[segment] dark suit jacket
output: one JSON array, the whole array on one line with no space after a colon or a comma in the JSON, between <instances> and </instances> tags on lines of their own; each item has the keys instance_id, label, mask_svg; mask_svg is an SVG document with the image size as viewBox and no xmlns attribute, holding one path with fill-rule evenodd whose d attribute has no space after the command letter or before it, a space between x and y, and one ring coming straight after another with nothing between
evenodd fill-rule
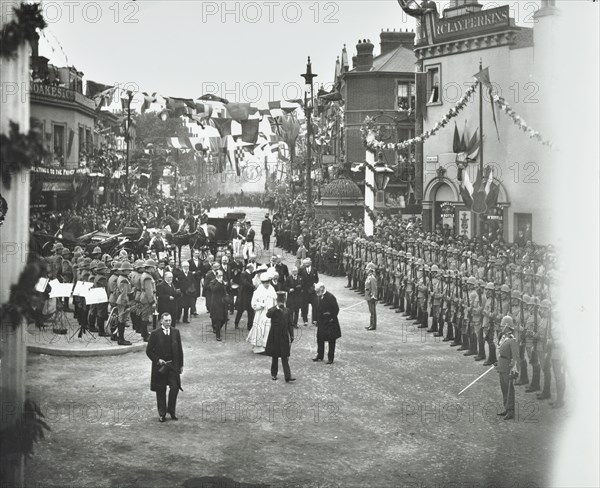
<instances>
[{"instance_id":1,"label":"dark suit jacket","mask_svg":"<svg viewBox=\"0 0 600 488\"><path fill-rule=\"evenodd\" d=\"M287 292L287 307L291 309L295 307L295 306L299 307L301 304L301 298L302 282L299 274L296 278L290 275L285 281L285 289L283 290Z\"/></svg>"},{"instance_id":2,"label":"dark suit jacket","mask_svg":"<svg viewBox=\"0 0 600 488\"><path fill-rule=\"evenodd\" d=\"M173 282L171 286L163 281L156 287L158 301L157 305L159 314L166 313L170 314L174 322L176 321L178 314L177 315L178 307L178 296L181 294L177 292ZM173 296L173 300L169 299Z\"/></svg>"},{"instance_id":3,"label":"dark suit jacket","mask_svg":"<svg viewBox=\"0 0 600 488\"><path fill-rule=\"evenodd\" d=\"M177 288L181 290L182 296L180 305L184 307L188 307L192 305L192 301L196 296L196 286L195 279L192 273L188 272L187 278L182 270L178 270L174 275L174 282Z\"/></svg>"},{"instance_id":4,"label":"dark suit jacket","mask_svg":"<svg viewBox=\"0 0 600 488\"><path fill-rule=\"evenodd\" d=\"M275 265L275 268L279 275L281 283L282 282L284 282L288 277L290 275L289 270L286 264L282 263Z\"/></svg>"},{"instance_id":5,"label":"dark suit jacket","mask_svg":"<svg viewBox=\"0 0 600 488\"><path fill-rule=\"evenodd\" d=\"M261 228L261 234L270 236L271 235L273 231L273 227L272 223L269 219L265 219L262 223Z\"/></svg>"},{"instance_id":6,"label":"dark suit jacket","mask_svg":"<svg viewBox=\"0 0 600 488\"><path fill-rule=\"evenodd\" d=\"M180 334L179 330L175 328L170 328L170 333L168 337L164 334L162 327L151 332L147 346L146 353L152 362L151 379L151 390L156 391L167 386L168 375L159 373L158 359L172 360L172 369L176 372L178 379L178 386L182 391L180 380L179 371L184 365L184 358Z\"/></svg>"},{"instance_id":7,"label":"dark suit jacket","mask_svg":"<svg viewBox=\"0 0 600 488\"><path fill-rule=\"evenodd\" d=\"M254 229L251 228L249 232L247 232L246 237L246 242L250 242L254 243L255 236L255 232Z\"/></svg>"},{"instance_id":8,"label":"dark suit jacket","mask_svg":"<svg viewBox=\"0 0 600 488\"><path fill-rule=\"evenodd\" d=\"M211 297L210 316L212 320L225 321L228 317L228 312L227 310L228 306L225 302L225 298L227 294L226 288L224 284L215 279L211 283L209 286L211 291Z\"/></svg>"},{"instance_id":9,"label":"dark suit jacket","mask_svg":"<svg viewBox=\"0 0 600 488\"><path fill-rule=\"evenodd\" d=\"M302 285L302 291L305 293L314 293L314 285L319 281L319 277L317 272L314 266L311 266L311 270L310 275L305 267L301 267L299 271L299 276L301 277Z\"/></svg>"},{"instance_id":10,"label":"dark suit jacket","mask_svg":"<svg viewBox=\"0 0 600 488\"><path fill-rule=\"evenodd\" d=\"M267 340L265 350L265 355L277 358L290 356L290 346L291 342L294 338L293 326L291 320L291 314L288 308L281 310L276 307L272 307L267 312L267 317L271 319L271 328Z\"/></svg>"},{"instance_id":11,"label":"dark suit jacket","mask_svg":"<svg viewBox=\"0 0 600 488\"><path fill-rule=\"evenodd\" d=\"M328 341L337 339L341 337L341 331L338 319L339 308L335 296L329 292L326 292L320 300L317 297L315 304L316 308L317 326L317 339Z\"/></svg>"},{"instance_id":12,"label":"dark suit jacket","mask_svg":"<svg viewBox=\"0 0 600 488\"><path fill-rule=\"evenodd\" d=\"M199 264L197 267L192 258L188 262L190 267L190 271L193 275L195 280L196 286L196 294L198 297L201 286L201 280L204 276L203 262L199 259Z\"/></svg>"},{"instance_id":13,"label":"dark suit jacket","mask_svg":"<svg viewBox=\"0 0 600 488\"><path fill-rule=\"evenodd\" d=\"M247 310L251 308L251 302L254 291L253 278L253 274L249 273L246 270L241 273L240 278L240 287L238 291L238 299L236 303L236 308L240 310Z\"/></svg>"}]
</instances>

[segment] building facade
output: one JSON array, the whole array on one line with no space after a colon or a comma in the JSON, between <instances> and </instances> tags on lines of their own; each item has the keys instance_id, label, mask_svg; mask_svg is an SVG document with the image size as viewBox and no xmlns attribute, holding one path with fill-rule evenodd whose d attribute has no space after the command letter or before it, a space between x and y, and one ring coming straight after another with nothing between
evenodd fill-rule
<instances>
[{"instance_id":1,"label":"building facade","mask_svg":"<svg viewBox=\"0 0 600 488\"><path fill-rule=\"evenodd\" d=\"M388 30L380 32L380 55L374 56L374 44L367 40L360 40L356 46L356 55L352 59L352 69L348 66L345 46L342 55L342 60L336 62L336 73L334 85L344 101L343 122L340 127L342 134L334 139L334 155L340 152L338 140L344 142L343 146L345 161L350 164L362 164L365 160L365 148L363 144L361 130L366 118L370 116L379 132L380 137L388 142L399 142L414 137L416 101L415 70L416 57L413 51L415 32ZM393 198L399 206L405 207L414 196L415 158L414 151L410 148L404 152L384 151L384 162L396 171L387 188L387 196ZM377 202L381 206L386 202Z\"/></svg>"},{"instance_id":2,"label":"building facade","mask_svg":"<svg viewBox=\"0 0 600 488\"><path fill-rule=\"evenodd\" d=\"M511 17L508 5L485 10L476 0L453 0L440 17L437 12L427 14L420 21L415 53L424 76L427 94L425 116L422 121L424 131L433 129L455 105L472 83L481 66L489 69L492 93L483 85L483 102L480 107L479 89L451 123L423 143L423 221L426 231L450 227L456 234L502 236L505 241L520 242L531 240L541 243L549 242L552 229L552 195L548 190L552 173L549 169L556 159L556 152L532 138L491 100L494 95L500 95L529 126L551 140L553 134L546 115L552 99L552 46L557 40L553 39L551 26L555 10L551 2L543 2L542 8L533 16L533 27L519 27ZM459 157L454 151L455 123L460 137L464 134L467 140L478 131L479 137L483 132L483 144L474 160L465 164L471 182L475 183L481 162L492 170L493 182L498 185L497 204L482 215L469 211L461 198L458 166L456 162ZM480 109L483 124L480 128Z\"/></svg>"}]
</instances>

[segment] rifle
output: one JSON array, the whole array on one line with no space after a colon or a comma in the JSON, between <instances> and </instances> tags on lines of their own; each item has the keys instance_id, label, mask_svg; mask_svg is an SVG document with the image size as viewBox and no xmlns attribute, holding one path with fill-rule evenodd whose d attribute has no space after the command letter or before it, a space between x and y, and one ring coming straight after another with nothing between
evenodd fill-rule
<instances>
[{"instance_id":1,"label":"rifle","mask_svg":"<svg viewBox=\"0 0 600 488\"><path fill-rule=\"evenodd\" d=\"M467 323L467 330L469 334L472 333L471 325L472 313L470 299L470 294L468 288L468 283L467 285L467 289L466 293L467 297L467 317L466 315Z\"/></svg>"}]
</instances>

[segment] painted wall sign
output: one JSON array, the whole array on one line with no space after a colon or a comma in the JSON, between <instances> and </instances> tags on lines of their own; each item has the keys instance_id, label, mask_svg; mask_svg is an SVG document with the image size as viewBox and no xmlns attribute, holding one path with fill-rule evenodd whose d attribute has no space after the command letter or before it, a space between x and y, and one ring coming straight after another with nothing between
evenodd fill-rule
<instances>
[{"instance_id":1,"label":"painted wall sign","mask_svg":"<svg viewBox=\"0 0 600 488\"><path fill-rule=\"evenodd\" d=\"M510 22L509 5L505 5L497 8L483 10L469 15L446 19L438 19L434 26L434 37L436 43L453 40L505 29L510 27Z\"/></svg>"}]
</instances>

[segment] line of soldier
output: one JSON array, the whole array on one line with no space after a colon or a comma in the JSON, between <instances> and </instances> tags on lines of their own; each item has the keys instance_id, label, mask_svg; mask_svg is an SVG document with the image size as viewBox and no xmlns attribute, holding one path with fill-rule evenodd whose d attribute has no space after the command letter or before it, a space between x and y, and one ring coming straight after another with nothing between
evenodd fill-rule
<instances>
[{"instance_id":1,"label":"line of soldier","mask_svg":"<svg viewBox=\"0 0 600 488\"><path fill-rule=\"evenodd\" d=\"M80 327L79 338L87 331L96 333L100 336L109 337L120 345L132 345L124 337L124 331L129 317L136 332L140 333L144 341L148 341L149 334L148 327L152 323L156 308L156 284L160 277L156 274L157 263L151 259L145 261L138 260L131 264L125 251L120 254L118 259L114 260L108 255L103 255L99 247L94 248L90 257L85 257L83 249L78 246L72 252L58 243L52 249L53 254L47 258L50 278L69 283L86 282L91 284L91 288L105 288L109 302L96 304L86 304L84 296L73 296L74 315ZM111 314L115 317L111 322L111 330L106 330L107 321ZM71 311L68 307L68 298L64 300L65 311Z\"/></svg>"},{"instance_id":2,"label":"line of soldier","mask_svg":"<svg viewBox=\"0 0 600 488\"><path fill-rule=\"evenodd\" d=\"M557 318L551 299L555 288L555 272L546 268L553 266L553 255L542 263L527 254L510 262L511 256L478 256L457 246L439 244L432 241L408 237L402 243L399 250L365 238L349 237L344 254L347 283L345 287L364 295L367 266L375 268L379 302L416 321L416 325L462 351L488 366L497 363L496 351L500 332L499 324L504 316L512 317L519 346L519 376L516 385L528 385L527 393L541 390L541 373L544 373L543 391L538 395L538 399L549 399L552 371L556 379L557 400L552 406L556 408L562 407L565 387L563 353L561 343L560 322ZM532 377L529 381L528 361L532 368Z\"/></svg>"}]
</instances>

